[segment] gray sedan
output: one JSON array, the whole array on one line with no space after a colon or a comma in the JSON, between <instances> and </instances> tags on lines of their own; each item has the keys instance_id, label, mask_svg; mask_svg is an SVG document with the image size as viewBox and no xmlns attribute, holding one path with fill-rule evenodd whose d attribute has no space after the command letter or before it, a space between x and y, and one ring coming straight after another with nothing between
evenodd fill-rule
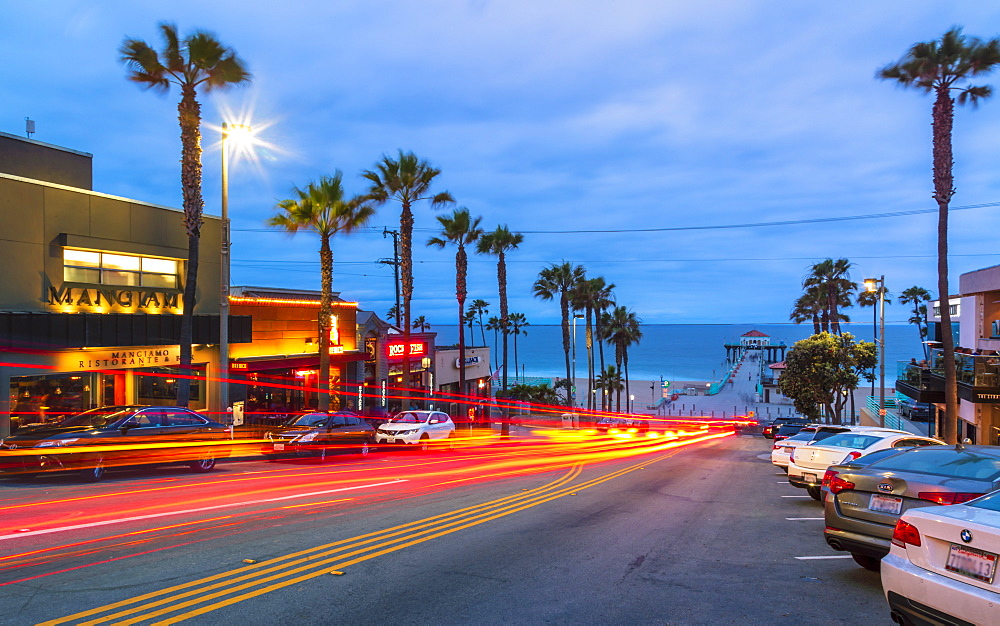
<instances>
[{"instance_id":1,"label":"gray sedan","mask_svg":"<svg viewBox=\"0 0 1000 626\"><path fill-rule=\"evenodd\" d=\"M829 490L825 500L825 539L834 550L849 551L858 565L874 571L879 570L881 560L888 552L895 525L902 513L914 508L938 505L959 504L1000 488L1000 446L926 446L895 454L858 469L832 467L823 478L824 487Z\"/></svg>"}]
</instances>

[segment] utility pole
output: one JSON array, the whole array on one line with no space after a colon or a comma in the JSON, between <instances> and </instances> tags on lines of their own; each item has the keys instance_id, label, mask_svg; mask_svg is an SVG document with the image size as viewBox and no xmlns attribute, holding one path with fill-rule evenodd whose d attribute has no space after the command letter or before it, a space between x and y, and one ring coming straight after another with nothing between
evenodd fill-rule
<instances>
[{"instance_id":1,"label":"utility pole","mask_svg":"<svg viewBox=\"0 0 1000 626\"><path fill-rule=\"evenodd\" d=\"M393 247L394 251L394 255L392 259L379 259L377 262L381 264L392 265L394 270L395 303L397 314L396 322L398 327L401 322L400 285L399 269L400 265L398 240L399 232L394 230L384 229L383 234L383 238L391 235L394 243Z\"/></svg>"}]
</instances>

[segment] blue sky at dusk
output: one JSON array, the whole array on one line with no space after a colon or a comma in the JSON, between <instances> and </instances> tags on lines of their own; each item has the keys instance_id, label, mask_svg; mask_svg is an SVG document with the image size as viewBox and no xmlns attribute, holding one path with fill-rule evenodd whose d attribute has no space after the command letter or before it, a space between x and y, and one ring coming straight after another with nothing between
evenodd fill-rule
<instances>
[{"instance_id":1,"label":"blue sky at dusk","mask_svg":"<svg viewBox=\"0 0 1000 626\"><path fill-rule=\"evenodd\" d=\"M830 256L854 261L853 279L883 274L893 294L916 284L935 292L936 214L762 226L739 226L935 209L931 194L931 97L874 79L877 68L899 59L913 43L937 38L954 24L981 38L1000 35L1000 6L993 3L905 1L815 3L751 0L660 1L390 0L267 3L38 0L0 7L4 95L0 102L0 131L23 136L25 116L38 124L34 139L94 154L94 190L180 208L178 92L161 95L128 82L116 50L127 35L161 46L156 23L174 21L183 34L203 27L239 53L255 76L252 85L201 98L206 124L218 124L228 112L249 114L271 146L259 151L259 161L234 164L230 181L234 284L319 289L318 238L269 231L263 223L293 188L340 169L352 194L367 189L359 174L385 154L410 149L442 170L436 189L449 191L491 230L500 223L525 234L525 243L509 256L510 310L523 312L533 324L558 322L558 306L530 296L537 272L551 262L571 261L616 285L617 298L648 323L785 322L809 264ZM958 108L954 139L957 208L1000 202L1000 97L977 108ZM398 204L380 208L368 231L335 240L334 290L383 315L394 299L391 268L374 262L392 253L382 227L398 228ZM416 213L414 313L437 325L454 323L454 252L423 245L436 231L435 210L418 204ZM1000 206L954 210L951 230L953 292L960 273L1000 263ZM204 128L206 213L219 215L219 132ZM495 260L472 256L469 296L497 305ZM906 322L902 306L890 306L888 320ZM1000 72L977 81L1000 86Z\"/></svg>"}]
</instances>

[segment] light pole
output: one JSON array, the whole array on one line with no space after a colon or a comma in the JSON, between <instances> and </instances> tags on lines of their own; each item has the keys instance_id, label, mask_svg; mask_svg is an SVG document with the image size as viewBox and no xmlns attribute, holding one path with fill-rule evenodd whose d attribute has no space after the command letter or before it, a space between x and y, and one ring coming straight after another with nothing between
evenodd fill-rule
<instances>
[{"instance_id":1,"label":"light pole","mask_svg":"<svg viewBox=\"0 0 1000 626\"><path fill-rule=\"evenodd\" d=\"M220 313L219 370L219 399L220 421L224 420L228 421L229 393L228 385L229 369L229 306L230 284L230 228L228 212L228 139L247 141L252 134L251 127L240 124L228 124L223 121L221 137L221 216Z\"/></svg>"},{"instance_id":2,"label":"light pole","mask_svg":"<svg viewBox=\"0 0 1000 626\"><path fill-rule=\"evenodd\" d=\"M576 408L576 391L575 387L576 379L576 320L585 318L580 314L574 314L572 326L572 379L571 383L572 397L572 407Z\"/></svg>"},{"instance_id":3,"label":"light pole","mask_svg":"<svg viewBox=\"0 0 1000 626\"><path fill-rule=\"evenodd\" d=\"M884 385L885 369L885 333L884 329L885 317L884 313L885 297L884 274L877 279L872 278L863 280L867 291L874 292L878 289L879 301L879 334L878 338L879 354L879 423L880 427L885 427L885 389Z\"/></svg>"}]
</instances>

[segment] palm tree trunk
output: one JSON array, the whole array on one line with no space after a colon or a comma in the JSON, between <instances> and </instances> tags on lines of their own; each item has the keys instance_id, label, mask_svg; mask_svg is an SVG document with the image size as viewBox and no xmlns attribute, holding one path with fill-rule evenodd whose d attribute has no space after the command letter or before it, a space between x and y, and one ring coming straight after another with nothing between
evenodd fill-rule
<instances>
[{"instance_id":1,"label":"palm tree trunk","mask_svg":"<svg viewBox=\"0 0 1000 626\"><path fill-rule=\"evenodd\" d=\"M466 280L467 260L464 248L460 244L456 256L456 294L458 302L458 319L461 326L464 312L467 289ZM465 370L466 350L463 331L459 345L459 387L457 400L460 407L464 406L466 391L466 377ZM468 429L472 429L472 421L470 420Z\"/></svg>"},{"instance_id":2,"label":"palm tree trunk","mask_svg":"<svg viewBox=\"0 0 1000 626\"><path fill-rule=\"evenodd\" d=\"M593 340L592 317L593 311L592 307L587 306L585 311L586 317L585 341L587 350L588 360L588 385L587 389L588 399L587 405L590 410L596 410L594 395L593 391L594 387L594 359Z\"/></svg>"},{"instance_id":3,"label":"palm tree trunk","mask_svg":"<svg viewBox=\"0 0 1000 626\"><path fill-rule=\"evenodd\" d=\"M506 393L508 386L508 353L509 319L508 311L505 256L502 250L498 256L498 280L501 316L501 330L503 334L503 357L502 390ZM505 403L503 409L503 419L501 427L501 436L505 437L509 435L509 405Z\"/></svg>"},{"instance_id":4,"label":"palm tree trunk","mask_svg":"<svg viewBox=\"0 0 1000 626\"><path fill-rule=\"evenodd\" d=\"M951 320L948 275L948 213L950 200L954 192L953 183L952 126L953 122L953 102L947 87L939 87L937 91L933 111L933 160L934 196L939 208L938 231L938 289L941 323L941 338L944 362L946 411L942 428L938 431L947 444L957 443L958 411L957 378Z\"/></svg>"},{"instance_id":5,"label":"palm tree trunk","mask_svg":"<svg viewBox=\"0 0 1000 626\"><path fill-rule=\"evenodd\" d=\"M178 107L178 117L181 130L182 150L182 165L181 176L184 214L183 218L188 236L188 259L183 296L183 306L179 344L181 374L178 378L177 405L187 407L190 401L191 367L192 363L193 321L199 259L200 230L204 203L201 190L202 180L200 117L200 105L197 100L195 86L185 83L182 87L182 97Z\"/></svg>"},{"instance_id":6,"label":"palm tree trunk","mask_svg":"<svg viewBox=\"0 0 1000 626\"><path fill-rule=\"evenodd\" d=\"M567 294L563 291L560 296L562 335L565 359L566 375L567 384L566 393L566 405L572 408L572 387L574 383L571 379L570 346L569 311L569 304Z\"/></svg>"},{"instance_id":7,"label":"palm tree trunk","mask_svg":"<svg viewBox=\"0 0 1000 626\"><path fill-rule=\"evenodd\" d=\"M318 409L322 411L328 411L331 405L330 392L330 335L332 288L332 266L333 260L328 235L321 235L321 248L320 252L321 266L321 300L319 312L319 370Z\"/></svg>"},{"instance_id":8,"label":"palm tree trunk","mask_svg":"<svg viewBox=\"0 0 1000 626\"><path fill-rule=\"evenodd\" d=\"M412 238L413 218L410 202L403 202L402 206L400 226L400 237L403 303L404 307L403 318L404 322L402 327L404 345L402 359L402 377L403 383L400 392L402 410L409 408L411 378L410 371L410 341L411 303L413 292L412 259Z\"/></svg>"},{"instance_id":9,"label":"palm tree trunk","mask_svg":"<svg viewBox=\"0 0 1000 626\"><path fill-rule=\"evenodd\" d=\"M595 325L598 347L599 355L600 371L602 374L606 371L605 367L604 348L604 343L602 331L601 316L603 312L603 309L595 310ZM602 391L602 405L601 403L602 411L605 410L604 394Z\"/></svg>"},{"instance_id":10,"label":"palm tree trunk","mask_svg":"<svg viewBox=\"0 0 1000 626\"><path fill-rule=\"evenodd\" d=\"M629 383L630 383L629 377L627 348L623 348L623 359L625 379L626 410L627 413L631 413L632 408L631 405L631 399Z\"/></svg>"}]
</instances>

